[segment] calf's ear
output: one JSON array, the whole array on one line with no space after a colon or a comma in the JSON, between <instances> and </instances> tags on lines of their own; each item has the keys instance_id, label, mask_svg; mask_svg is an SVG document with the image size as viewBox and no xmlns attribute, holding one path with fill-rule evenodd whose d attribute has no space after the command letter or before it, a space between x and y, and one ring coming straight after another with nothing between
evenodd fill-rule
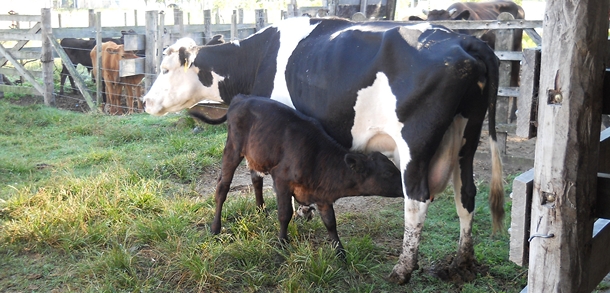
<instances>
[{"instance_id":1,"label":"calf's ear","mask_svg":"<svg viewBox=\"0 0 610 293\"><path fill-rule=\"evenodd\" d=\"M363 155L349 153L345 155L344 160L348 166L349 168L358 173L362 173L366 170L365 165L365 161L366 157Z\"/></svg>"}]
</instances>

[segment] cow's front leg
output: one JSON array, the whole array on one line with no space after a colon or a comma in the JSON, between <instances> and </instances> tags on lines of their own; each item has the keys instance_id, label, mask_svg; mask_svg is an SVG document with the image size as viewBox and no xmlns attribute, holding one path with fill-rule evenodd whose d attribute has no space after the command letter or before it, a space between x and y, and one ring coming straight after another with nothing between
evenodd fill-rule
<instances>
[{"instance_id":1,"label":"cow's front leg","mask_svg":"<svg viewBox=\"0 0 610 293\"><path fill-rule=\"evenodd\" d=\"M418 268L418 249L420 238L426 215L427 210L430 202L429 200L422 202L405 197L404 211L405 225L402 252L397 263L394 267L392 272L389 277L390 281L395 283L402 284L409 282L412 272Z\"/></svg>"},{"instance_id":2,"label":"cow's front leg","mask_svg":"<svg viewBox=\"0 0 610 293\"><path fill-rule=\"evenodd\" d=\"M345 251L341 243L337 232L336 225L336 219L333 206L332 204L326 204L318 203L317 205L322 220L326 227L333 246L336 250L336 254L341 258L345 258Z\"/></svg>"}]
</instances>

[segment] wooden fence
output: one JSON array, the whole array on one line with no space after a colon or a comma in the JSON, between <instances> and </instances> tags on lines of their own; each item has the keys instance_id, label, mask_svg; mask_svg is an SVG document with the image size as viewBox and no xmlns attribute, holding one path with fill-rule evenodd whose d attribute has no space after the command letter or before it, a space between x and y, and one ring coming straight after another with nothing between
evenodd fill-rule
<instances>
[{"instance_id":1,"label":"wooden fence","mask_svg":"<svg viewBox=\"0 0 610 293\"><path fill-rule=\"evenodd\" d=\"M208 10L204 11L204 23L196 25L184 25L183 12L179 10L174 10L174 25L164 25L164 14L157 11L146 11L146 25L139 26L101 27L100 13L90 13L89 27L63 28L51 28L51 9L41 9L41 15L0 15L0 21L23 22L35 23L34 27L27 29L8 29L0 30L0 41L17 42L14 46L8 49L0 44L0 93L14 93L44 97L45 105L55 106L55 98L53 78L54 58L61 58L62 63L67 65L69 71L90 109L96 109L102 96L98 82L97 99L94 99L88 91L84 81L59 44L58 39L69 38L90 38L97 39L121 36L121 31L132 31L135 35L126 38L126 50L145 50L146 57L139 60L132 60L131 73L123 70L122 76L137 74L145 74L145 88L149 89L156 76L161 59L162 49L181 37L188 36L192 38L199 44L203 44L215 34L221 34L227 39L232 40L245 38L268 24L265 10L255 10L256 23L250 24L237 23L243 18L237 16L244 11L234 10L231 24L212 24L212 13ZM16 86L4 76L18 76L28 82L31 86ZM41 61L42 70L29 70L24 66L27 60ZM25 45L32 41L41 43L27 46ZM8 60L14 68L6 67Z\"/></svg>"}]
</instances>

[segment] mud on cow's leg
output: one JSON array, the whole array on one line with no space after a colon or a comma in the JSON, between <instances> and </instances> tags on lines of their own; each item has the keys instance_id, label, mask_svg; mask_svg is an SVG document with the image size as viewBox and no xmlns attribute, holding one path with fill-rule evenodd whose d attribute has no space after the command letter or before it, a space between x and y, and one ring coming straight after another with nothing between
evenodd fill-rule
<instances>
[{"instance_id":1,"label":"mud on cow's leg","mask_svg":"<svg viewBox=\"0 0 610 293\"><path fill-rule=\"evenodd\" d=\"M412 272L418 269L418 248L421 234L426 214L430 201L421 202L419 201L410 199L406 197L404 205L405 229L404 231L402 252L397 263L394 267L389 277L389 281L400 284L408 283L411 277Z\"/></svg>"}]
</instances>

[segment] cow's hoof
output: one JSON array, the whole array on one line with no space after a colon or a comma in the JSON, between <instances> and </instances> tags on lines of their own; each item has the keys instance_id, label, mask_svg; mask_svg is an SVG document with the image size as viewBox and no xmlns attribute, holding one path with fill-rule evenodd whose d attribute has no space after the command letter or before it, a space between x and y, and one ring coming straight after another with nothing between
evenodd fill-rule
<instances>
[{"instance_id":1,"label":"cow's hoof","mask_svg":"<svg viewBox=\"0 0 610 293\"><path fill-rule=\"evenodd\" d=\"M411 277L411 273L401 274L402 273L397 273L396 270L393 270L391 274L387 277L388 281L399 285L406 284L409 282Z\"/></svg>"}]
</instances>

